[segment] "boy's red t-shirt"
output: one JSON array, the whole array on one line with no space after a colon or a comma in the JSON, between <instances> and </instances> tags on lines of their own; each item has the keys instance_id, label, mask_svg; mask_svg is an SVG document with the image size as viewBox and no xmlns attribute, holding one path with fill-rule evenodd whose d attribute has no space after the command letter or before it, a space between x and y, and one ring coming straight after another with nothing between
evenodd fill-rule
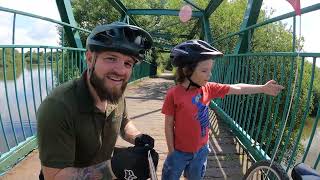
<instances>
[{"instance_id":1,"label":"boy's red t-shirt","mask_svg":"<svg viewBox=\"0 0 320 180\"><path fill-rule=\"evenodd\" d=\"M204 145L208 142L209 116L208 106L211 99L216 98L223 98L229 91L230 87L229 85L210 82L209 81L206 85L196 89L189 89L188 91L181 85L177 85L168 90L162 109L162 114L174 116L174 148L181 151L186 152L196 152Z\"/></svg>"}]
</instances>

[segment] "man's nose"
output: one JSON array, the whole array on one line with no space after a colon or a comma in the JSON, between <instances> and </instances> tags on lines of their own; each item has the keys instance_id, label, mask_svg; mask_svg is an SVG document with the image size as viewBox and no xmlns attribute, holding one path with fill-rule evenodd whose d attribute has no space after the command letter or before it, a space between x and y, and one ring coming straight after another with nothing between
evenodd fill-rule
<instances>
[{"instance_id":1,"label":"man's nose","mask_svg":"<svg viewBox=\"0 0 320 180\"><path fill-rule=\"evenodd\" d=\"M114 71L120 75L124 75L127 71L127 70L123 61L118 61L113 68Z\"/></svg>"}]
</instances>

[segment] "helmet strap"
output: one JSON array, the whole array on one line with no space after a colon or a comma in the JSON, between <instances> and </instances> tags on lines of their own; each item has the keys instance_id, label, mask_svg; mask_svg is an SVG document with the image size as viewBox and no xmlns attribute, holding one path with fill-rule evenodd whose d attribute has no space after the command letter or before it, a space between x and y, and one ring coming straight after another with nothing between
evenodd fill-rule
<instances>
[{"instance_id":1,"label":"helmet strap","mask_svg":"<svg viewBox=\"0 0 320 180\"><path fill-rule=\"evenodd\" d=\"M97 56L93 51L92 56L92 68L87 69L89 70L89 75L91 76L95 69L96 62Z\"/></svg>"},{"instance_id":2,"label":"helmet strap","mask_svg":"<svg viewBox=\"0 0 320 180\"><path fill-rule=\"evenodd\" d=\"M201 86L192 81L190 77L187 77L188 81L189 79L189 84L186 90L187 92L189 90L190 86L194 86L198 88L202 87Z\"/></svg>"}]
</instances>

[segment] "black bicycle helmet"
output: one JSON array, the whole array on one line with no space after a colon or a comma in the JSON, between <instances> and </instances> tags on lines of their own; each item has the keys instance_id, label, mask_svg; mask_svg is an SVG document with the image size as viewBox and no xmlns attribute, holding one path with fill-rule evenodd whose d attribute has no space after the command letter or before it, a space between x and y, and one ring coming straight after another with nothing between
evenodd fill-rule
<instances>
[{"instance_id":1,"label":"black bicycle helmet","mask_svg":"<svg viewBox=\"0 0 320 180\"><path fill-rule=\"evenodd\" d=\"M99 25L94 28L91 33L88 37L86 43L87 48L91 51L96 52L106 50L120 52L137 58L137 60L142 60L144 57L146 51L151 48L153 42L151 37L149 33L143 29L136 26L131 25L121 22L115 22L105 25Z\"/></svg>"},{"instance_id":2,"label":"black bicycle helmet","mask_svg":"<svg viewBox=\"0 0 320 180\"><path fill-rule=\"evenodd\" d=\"M178 67L184 67L185 65L194 63L213 58L214 57L223 56L223 53L219 51L208 43L204 41L200 40L189 40L187 41L182 43L174 47L171 52L170 57L172 65Z\"/></svg>"}]
</instances>

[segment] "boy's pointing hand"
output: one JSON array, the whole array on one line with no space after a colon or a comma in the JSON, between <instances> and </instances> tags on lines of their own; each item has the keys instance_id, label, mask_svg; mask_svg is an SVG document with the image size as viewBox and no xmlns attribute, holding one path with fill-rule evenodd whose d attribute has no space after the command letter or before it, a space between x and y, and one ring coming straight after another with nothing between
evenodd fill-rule
<instances>
[{"instance_id":1,"label":"boy's pointing hand","mask_svg":"<svg viewBox=\"0 0 320 180\"><path fill-rule=\"evenodd\" d=\"M275 80L271 80L269 81L262 87L263 91L263 93L268 94L266 95L277 96L284 88L283 86L278 84Z\"/></svg>"}]
</instances>

